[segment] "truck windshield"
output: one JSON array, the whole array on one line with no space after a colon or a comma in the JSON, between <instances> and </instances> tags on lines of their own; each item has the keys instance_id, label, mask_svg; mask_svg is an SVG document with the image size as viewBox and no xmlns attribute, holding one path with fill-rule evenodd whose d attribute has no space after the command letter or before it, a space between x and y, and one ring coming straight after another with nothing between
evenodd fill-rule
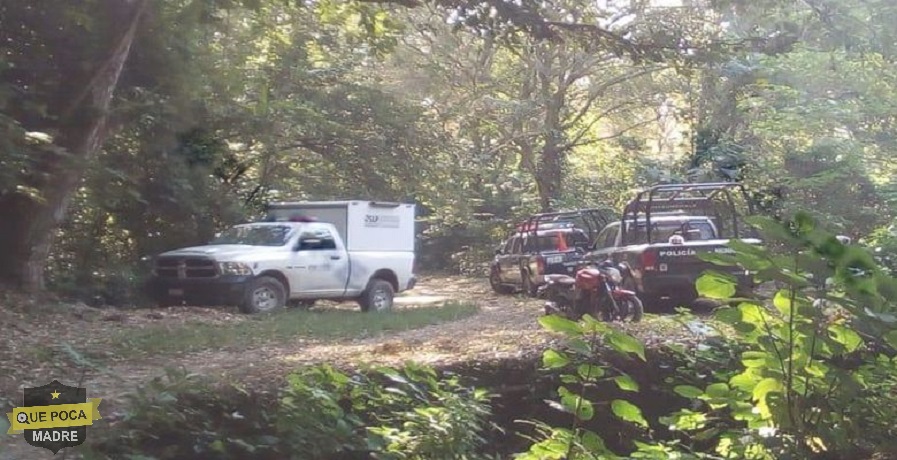
<instances>
[{"instance_id":1,"label":"truck windshield","mask_svg":"<svg viewBox=\"0 0 897 460\"><path fill-rule=\"evenodd\" d=\"M209 244L216 245L241 245L264 246L281 246L287 243L290 235L291 227L284 225L256 225L254 226L243 226L233 227L224 231Z\"/></svg>"},{"instance_id":2,"label":"truck windshield","mask_svg":"<svg viewBox=\"0 0 897 460\"><path fill-rule=\"evenodd\" d=\"M652 223L652 229L651 240L655 243L667 242L672 235L681 235L687 241L698 241L715 239L715 234L712 225L706 221L691 221L687 222L676 221ZM630 244L642 244L647 243L647 238L646 227L644 223L639 223L638 228L632 238L634 241Z\"/></svg>"}]
</instances>

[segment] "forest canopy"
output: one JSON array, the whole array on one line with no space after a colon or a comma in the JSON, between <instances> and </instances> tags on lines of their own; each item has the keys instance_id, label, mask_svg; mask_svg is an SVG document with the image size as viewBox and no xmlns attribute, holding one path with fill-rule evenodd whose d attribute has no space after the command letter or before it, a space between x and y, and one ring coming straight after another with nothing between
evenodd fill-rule
<instances>
[{"instance_id":1,"label":"forest canopy","mask_svg":"<svg viewBox=\"0 0 897 460\"><path fill-rule=\"evenodd\" d=\"M894 167L897 38L893 29L897 6L890 1L792 1L608 0L596 1L415 0L286 2L262 0L88 0L77 2L35 1L0 4L0 251L0 279L11 285L128 303L146 270L139 259L172 248L208 240L222 227L258 216L266 202L276 199L369 198L415 202L421 210L421 268L458 269L457 253L480 260L514 220L532 211L589 206L619 206L637 188L660 182L736 179L748 185L763 212L776 216L806 208L837 231L876 245L885 259L894 246Z\"/></svg>"}]
</instances>

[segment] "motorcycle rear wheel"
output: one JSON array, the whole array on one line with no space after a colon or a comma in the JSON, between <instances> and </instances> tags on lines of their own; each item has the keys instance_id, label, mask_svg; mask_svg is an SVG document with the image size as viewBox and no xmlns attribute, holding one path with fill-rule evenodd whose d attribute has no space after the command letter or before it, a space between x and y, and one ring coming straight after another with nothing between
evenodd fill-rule
<instances>
[{"instance_id":1,"label":"motorcycle rear wheel","mask_svg":"<svg viewBox=\"0 0 897 460\"><path fill-rule=\"evenodd\" d=\"M644 312L644 308L643 304L639 298L634 296L619 300L617 302L620 308L623 321L634 322L639 322L643 318Z\"/></svg>"}]
</instances>

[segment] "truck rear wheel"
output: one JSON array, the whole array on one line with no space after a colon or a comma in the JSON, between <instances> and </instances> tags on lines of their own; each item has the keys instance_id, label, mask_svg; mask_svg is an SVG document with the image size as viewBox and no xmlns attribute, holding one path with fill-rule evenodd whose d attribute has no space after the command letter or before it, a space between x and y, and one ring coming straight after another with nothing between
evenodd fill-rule
<instances>
[{"instance_id":1,"label":"truck rear wheel","mask_svg":"<svg viewBox=\"0 0 897 460\"><path fill-rule=\"evenodd\" d=\"M387 281L380 279L372 279L359 299L359 303L363 312L382 312L391 310L394 302L394 290L392 285Z\"/></svg>"},{"instance_id":2,"label":"truck rear wheel","mask_svg":"<svg viewBox=\"0 0 897 460\"><path fill-rule=\"evenodd\" d=\"M284 307L286 300L286 293L283 284L275 278L263 276L252 280L247 287L243 300L239 306L240 310L244 313L250 314L275 311Z\"/></svg>"}]
</instances>

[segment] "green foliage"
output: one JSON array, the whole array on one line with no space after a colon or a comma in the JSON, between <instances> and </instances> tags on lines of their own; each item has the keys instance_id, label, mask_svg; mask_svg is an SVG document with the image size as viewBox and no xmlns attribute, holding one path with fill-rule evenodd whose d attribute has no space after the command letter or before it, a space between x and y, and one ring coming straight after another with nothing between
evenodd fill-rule
<instances>
[{"instance_id":1,"label":"green foliage","mask_svg":"<svg viewBox=\"0 0 897 460\"><path fill-rule=\"evenodd\" d=\"M873 248L876 261L884 267L892 275L897 274L897 226L893 221L887 225L880 227L870 234L868 240L868 244Z\"/></svg>"},{"instance_id":2,"label":"green foliage","mask_svg":"<svg viewBox=\"0 0 897 460\"><path fill-rule=\"evenodd\" d=\"M871 255L859 247L844 247L832 235L818 228L807 214L797 214L794 219L781 225L767 218L752 219L763 231L766 243L772 248L778 247L786 256L767 248L732 245L736 252L732 257L708 255L704 258L723 265L737 265L754 270L756 281L781 286L768 301L758 298L718 309L714 316L734 332L730 337L738 343L740 358L733 369L715 374L706 387L679 385L674 388L677 394L701 402L699 411L679 411L667 419L676 429L704 439L708 436L707 420L716 420L710 429L719 454L755 458L803 458L821 450L854 454L888 444L891 429L887 414L862 402L868 399L893 407L892 395L877 390L891 380L882 376L895 371L892 345L875 337L886 337L894 331L894 281L873 264ZM698 291L705 295L719 294L723 278L708 272L697 283ZM809 275L832 279L826 290L815 289Z\"/></svg>"},{"instance_id":3,"label":"green foliage","mask_svg":"<svg viewBox=\"0 0 897 460\"><path fill-rule=\"evenodd\" d=\"M120 422L112 429L97 437L89 447L87 457L91 459L124 458L136 458L162 460L182 457L231 459L253 454L259 458L271 458L276 451L277 434L263 428L271 423L275 409L236 388L214 387L198 376L182 370L168 369L164 378L156 378L140 387L127 399L128 411ZM159 443L158 439L165 439L165 443Z\"/></svg>"},{"instance_id":4,"label":"green foliage","mask_svg":"<svg viewBox=\"0 0 897 460\"><path fill-rule=\"evenodd\" d=\"M604 404L594 398L594 388L606 382L612 382L619 389L625 392L639 392L639 386L635 379L615 366L596 361L599 355L606 360L606 353L612 353L624 359L634 356L646 361L643 344L630 335L617 330L587 315L577 322L555 315L540 317L539 322L546 330L564 335L566 342L565 349L547 349L542 356L543 368L558 373L559 380L564 384L557 388L558 400L549 402L550 406L573 416L570 428L549 426L542 422L533 422L538 435L527 452L518 454L517 459L581 459L618 458L607 447L599 434L586 426L596 415L596 410ZM639 407L628 400L616 399L610 403L611 412L622 421L647 429L648 424Z\"/></svg>"},{"instance_id":5,"label":"green foliage","mask_svg":"<svg viewBox=\"0 0 897 460\"><path fill-rule=\"evenodd\" d=\"M897 402L889 388L897 374L897 318L894 314L897 282L876 266L870 253L861 248L843 245L831 234L819 228L809 215L801 213L785 223L758 217L748 219L760 229L764 247L731 241L734 254L707 254L700 257L719 265L737 265L752 272L758 284L778 286L767 297L734 299L736 279L710 270L695 283L700 295L735 302L714 312L719 337L691 349L670 346L679 365L675 375L667 378L665 391L690 403L654 420L646 416L636 402L588 390L601 381L612 381L621 390L641 397L640 386L628 375L620 374L611 366L594 362L599 355L608 362L607 350L594 346L596 337L614 352L645 357L639 341L587 316L579 323L550 315L539 320L546 329L567 336L567 350L553 349L543 353L543 367L560 375L559 400L551 405L572 415L569 427L552 427L536 422L538 436L523 458L618 458L587 425L603 406L618 418L639 428L666 427L668 436L649 430L643 439L635 439L630 458L713 458L762 459L810 458L823 453L852 458L887 449L893 444L891 422ZM684 325L697 319L684 313L679 319ZM825 287L813 279L830 278Z\"/></svg>"},{"instance_id":6,"label":"green foliage","mask_svg":"<svg viewBox=\"0 0 897 460\"><path fill-rule=\"evenodd\" d=\"M179 371L169 371L165 379L154 379L130 398L129 412L123 421L91 446L87 453L89 459L121 458L166 459L184 458L225 459L252 457L262 459L289 458L357 458L362 455L385 459L426 458L475 458L484 441L480 434L487 428L489 395L483 391L462 386L457 377L440 377L431 369L410 364L401 369L381 368L369 374L346 374L327 366L308 368L289 376L287 386L276 402L255 399L238 387L212 386L195 376Z\"/></svg>"}]
</instances>

